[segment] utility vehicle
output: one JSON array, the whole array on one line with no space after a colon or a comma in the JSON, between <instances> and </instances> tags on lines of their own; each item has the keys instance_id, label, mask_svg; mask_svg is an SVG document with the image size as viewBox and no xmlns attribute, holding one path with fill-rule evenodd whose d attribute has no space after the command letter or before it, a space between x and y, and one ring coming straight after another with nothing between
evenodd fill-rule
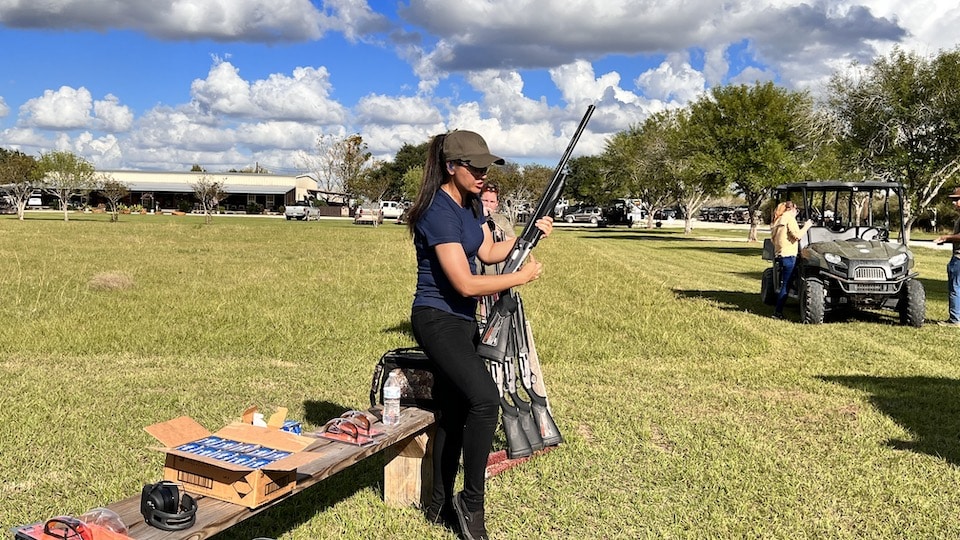
<instances>
[{"instance_id":1,"label":"utility vehicle","mask_svg":"<svg viewBox=\"0 0 960 540\"><path fill-rule=\"evenodd\" d=\"M891 310L897 312L901 324L921 327L925 318L925 291L914 270L914 256L907 245L900 203L903 188L901 184L889 182L851 182L821 181L784 184L775 189L777 203L789 200L794 202L799 210L797 220L801 228L807 219L813 220L813 225L800 241L800 249L792 279L788 289L788 296L799 301L801 322L811 324L822 323L826 314L838 314L859 309ZM764 270L761 280L761 296L764 303L772 306L776 301L781 277L772 242L769 238L764 241L763 259L771 262L773 266Z\"/></svg>"}]
</instances>

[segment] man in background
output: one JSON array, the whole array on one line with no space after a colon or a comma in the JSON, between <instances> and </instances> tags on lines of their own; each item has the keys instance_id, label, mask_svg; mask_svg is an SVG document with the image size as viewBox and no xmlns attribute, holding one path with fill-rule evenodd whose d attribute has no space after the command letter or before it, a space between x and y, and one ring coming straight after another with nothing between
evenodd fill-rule
<instances>
[{"instance_id":1,"label":"man in background","mask_svg":"<svg viewBox=\"0 0 960 540\"><path fill-rule=\"evenodd\" d=\"M952 244L952 256L947 265L947 281L949 316L946 321L939 321L938 325L945 326L960 327L960 217L954 225L952 234L939 236L934 241L938 246L948 242ZM948 197L957 209L960 209L960 188L956 188Z\"/></svg>"}]
</instances>

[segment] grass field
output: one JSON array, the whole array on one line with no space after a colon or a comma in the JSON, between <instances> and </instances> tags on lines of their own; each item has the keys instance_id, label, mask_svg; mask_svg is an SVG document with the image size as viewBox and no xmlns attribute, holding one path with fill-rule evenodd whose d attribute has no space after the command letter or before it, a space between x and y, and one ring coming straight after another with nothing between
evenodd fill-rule
<instances>
[{"instance_id":1,"label":"grass field","mask_svg":"<svg viewBox=\"0 0 960 540\"><path fill-rule=\"evenodd\" d=\"M760 245L742 242L747 232L695 231L691 239L678 230L559 228L534 253L545 265L544 278L522 289L557 422L567 441L558 448L488 481L488 527L495 538L952 538L960 536L960 385L960 331L929 324L919 329L898 326L892 314L871 314L817 326L800 325L791 301L787 321L775 321L759 299ZM388 224L376 229L341 221L289 222L279 219L219 217L209 226L198 216L123 216L118 224L102 216L76 215L66 224L54 214L28 214L26 221L0 217L0 378L0 528L88 510L134 494L161 475L162 458L143 426L185 414L214 429L235 419L246 406L286 407L313 428L347 408L365 407L372 368L384 350L413 344L407 320L414 282L414 255L405 227ZM415 509L389 509L381 503L381 469L373 458L216 537L220 540L350 538L453 538L449 533L426 524ZM946 318L945 267L950 252L916 248L918 267L926 289L928 320Z\"/></svg>"}]
</instances>

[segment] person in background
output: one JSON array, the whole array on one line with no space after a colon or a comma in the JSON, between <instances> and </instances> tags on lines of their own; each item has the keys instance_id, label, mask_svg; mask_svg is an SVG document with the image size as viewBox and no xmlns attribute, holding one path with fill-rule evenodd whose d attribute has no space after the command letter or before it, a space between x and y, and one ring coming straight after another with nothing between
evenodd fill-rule
<instances>
[{"instance_id":1,"label":"person in background","mask_svg":"<svg viewBox=\"0 0 960 540\"><path fill-rule=\"evenodd\" d=\"M945 321L938 321L939 325L945 326L960 327L960 218L954 224L952 234L939 236L934 241L938 246L947 243L952 243L952 256L947 265L947 283L949 318ZM960 188L956 188L948 197L959 211L960 209Z\"/></svg>"},{"instance_id":2,"label":"person in background","mask_svg":"<svg viewBox=\"0 0 960 540\"><path fill-rule=\"evenodd\" d=\"M774 246L776 263L779 267L780 280L778 295L773 316L777 319L783 319L783 309L788 295L789 287L799 250L799 241L812 225L813 221L807 220L801 229L796 220L797 210L795 203L791 201L786 201L778 205L775 210L773 223L771 227L771 238Z\"/></svg>"},{"instance_id":3,"label":"person in background","mask_svg":"<svg viewBox=\"0 0 960 540\"><path fill-rule=\"evenodd\" d=\"M492 224L492 231L501 231L503 238L512 238L516 236L514 228L507 216L499 212L499 188L493 184L485 184L481 197L481 202L488 221L488 225Z\"/></svg>"},{"instance_id":4,"label":"person in background","mask_svg":"<svg viewBox=\"0 0 960 540\"><path fill-rule=\"evenodd\" d=\"M493 184L485 184L481 196L481 202L487 226L493 235L494 241L502 241L516 236L515 230L508 217L499 212L499 188ZM481 264L480 269L480 274L495 274L500 273L503 264ZM483 301L480 301L480 320L485 322L485 306Z\"/></svg>"},{"instance_id":5,"label":"person in background","mask_svg":"<svg viewBox=\"0 0 960 540\"><path fill-rule=\"evenodd\" d=\"M483 212L480 199L489 165L505 163L503 159L491 154L484 139L475 132L459 130L435 136L429 146L420 190L409 212L408 228L413 238L417 262L417 285L411 312L413 336L435 367L434 397L439 414L434 444L434 482L431 502L424 511L429 521L459 529L463 539L476 540L488 539L485 523L485 480L486 466L499 416L499 392L478 352L477 299L528 283L542 275L542 264L532 258L518 270L509 274L479 275L477 263L494 264L504 261L514 247L515 239L495 242ZM535 222L546 237L553 230L552 218L546 217ZM462 454L464 475L462 492L453 493Z\"/></svg>"}]
</instances>

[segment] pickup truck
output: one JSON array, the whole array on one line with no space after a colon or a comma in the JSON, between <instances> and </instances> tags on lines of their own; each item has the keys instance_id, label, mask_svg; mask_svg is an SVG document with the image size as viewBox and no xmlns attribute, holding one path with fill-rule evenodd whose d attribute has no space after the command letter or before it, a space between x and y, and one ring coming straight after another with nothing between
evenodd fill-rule
<instances>
[{"instance_id":1,"label":"pickup truck","mask_svg":"<svg viewBox=\"0 0 960 540\"><path fill-rule=\"evenodd\" d=\"M285 207L284 214L286 220L294 219L307 221L311 220L319 220L320 214L320 210L307 202L301 201Z\"/></svg>"},{"instance_id":2,"label":"pickup truck","mask_svg":"<svg viewBox=\"0 0 960 540\"><path fill-rule=\"evenodd\" d=\"M405 209L401 203L394 201L380 201L380 208L384 219L389 220L396 220L402 215Z\"/></svg>"}]
</instances>

